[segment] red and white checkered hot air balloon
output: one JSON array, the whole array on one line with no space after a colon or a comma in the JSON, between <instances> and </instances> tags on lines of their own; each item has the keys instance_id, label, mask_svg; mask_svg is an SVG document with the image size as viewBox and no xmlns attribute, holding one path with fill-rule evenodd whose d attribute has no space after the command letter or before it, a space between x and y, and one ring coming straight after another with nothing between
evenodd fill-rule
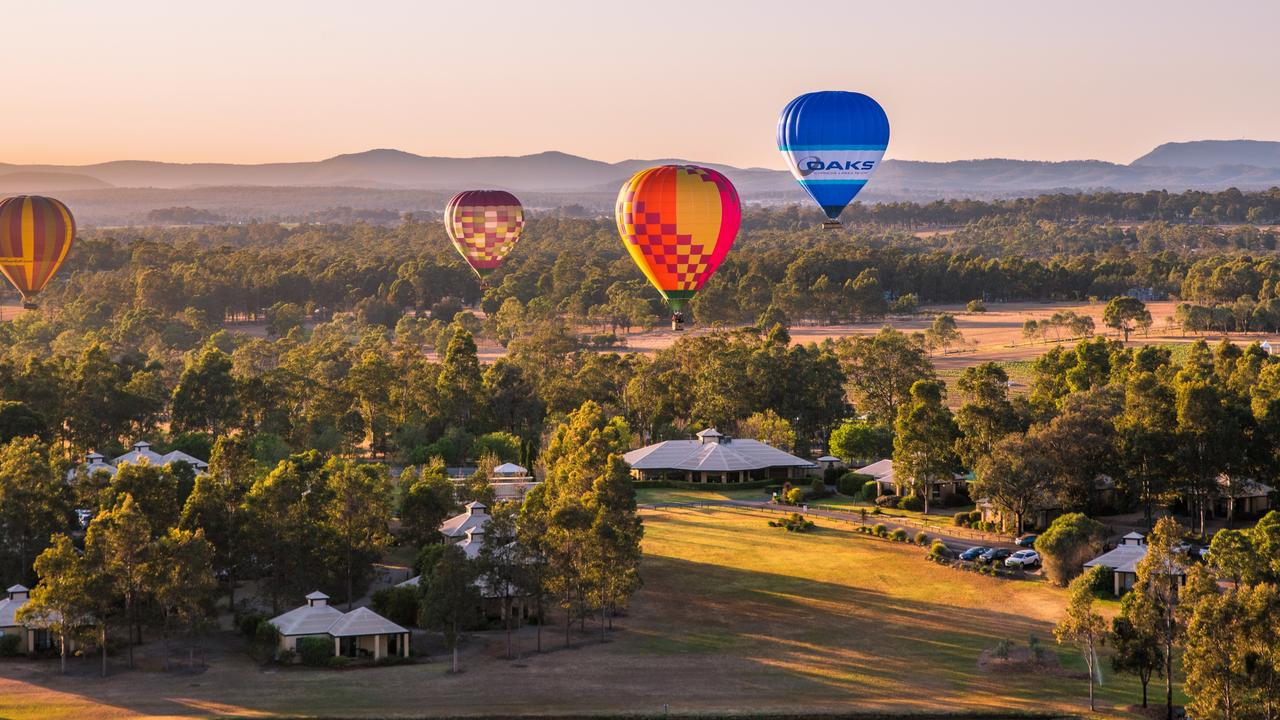
<instances>
[{"instance_id":1,"label":"red and white checkered hot air balloon","mask_svg":"<svg viewBox=\"0 0 1280 720\"><path fill-rule=\"evenodd\" d=\"M458 193L447 203L444 219L447 232L456 249L482 280L498 268L517 243L524 227L523 209L518 199L509 192L497 190L470 190Z\"/></svg>"}]
</instances>

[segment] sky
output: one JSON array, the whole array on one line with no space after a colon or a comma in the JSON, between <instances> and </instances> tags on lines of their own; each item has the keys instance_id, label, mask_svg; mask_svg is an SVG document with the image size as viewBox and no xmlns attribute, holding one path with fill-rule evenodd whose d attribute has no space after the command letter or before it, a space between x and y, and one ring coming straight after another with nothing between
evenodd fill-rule
<instances>
[{"instance_id":1,"label":"sky","mask_svg":"<svg viewBox=\"0 0 1280 720\"><path fill-rule=\"evenodd\" d=\"M893 129L887 157L936 161L988 157L1129 162L1162 142L1202 139L1280 139L1280 41L1280 2L1017 1L645 0L641 2L550 0L303 2L222 0L218 2L40 0L7 6L0 58L9 91L0 116L0 163L85 164L119 159L251 163L313 160L377 147L444 156L515 155L557 150L608 161L673 158L784 169L775 144L776 115L792 97L815 89L849 89L868 93L884 105Z\"/></svg>"}]
</instances>

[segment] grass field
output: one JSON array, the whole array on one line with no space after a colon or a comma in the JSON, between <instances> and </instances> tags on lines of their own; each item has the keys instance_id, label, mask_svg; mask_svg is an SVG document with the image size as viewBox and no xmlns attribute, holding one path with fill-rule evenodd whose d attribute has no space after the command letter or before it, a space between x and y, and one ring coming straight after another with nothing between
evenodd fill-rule
<instances>
[{"instance_id":1,"label":"grass field","mask_svg":"<svg viewBox=\"0 0 1280 720\"><path fill-rule=\"evenodd\" d=\"M92 675L93 662L76 661L74 677L57 676L56 662L0 661L0 718L19 718L301 714L339 716L396 716L498 714L662 713L761 712L1083 712L1086 684L1077 675L1082 666L1075 651L1061 648L1061 673L990 671L979 668L978 656L1005 637L1023 646L1032 633L1052 648L1051 629L1063 606L1064 592L1037 582L998 580L936 565L923 560L921 548L882 542L825 525L812 534L793 534L769 527L759 513L706 509L646 511L644 586L607 644L596 643L590 625L571 650L558 649L564 629L546 629L546 652L511 662L500 658L504 644L500 634L473 635L464 654L464 674L449 675L444 662L351 671L262 670L232 648L216 656L202 675L167 674L157 669L115 672L105 680ZM1108 672L1099 703L1105 717L1124 715L1117 707L1137 698L1137 684ZM525 651L532 648L531 628L519 640Z\"/></svg>"}]
</instances>

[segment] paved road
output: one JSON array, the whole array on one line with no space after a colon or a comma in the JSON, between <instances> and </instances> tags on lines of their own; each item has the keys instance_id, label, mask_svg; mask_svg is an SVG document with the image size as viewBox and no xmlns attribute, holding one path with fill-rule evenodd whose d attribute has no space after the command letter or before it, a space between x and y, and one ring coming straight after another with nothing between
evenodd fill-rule
<instances>
[{"instance_id":1,"label":"paved road","mask_svg":"<svg viewBox=\"0 0 1280 720\"><path fill-rule=\"evenodd\" d=\"M641 508L656 509L667 507L735 507L775 513L799 512L803 514L848 522L858 525L862 524L861 513L825 509L814 507L806 509L793 506L782 506L766 501L736 500L725 499L684 502L664 502L639 505ZM952 550L958 552L973 546L1000 547L1015 550L1020 549L1013 542L986 537L981 539L965 537L935 528L922 528L916 525L896 521L892 516L868 514L867 525L883 524L890 530L903 529L911 536L923 529L932 538L941 540Z\"/></svg>"}]
</instances>

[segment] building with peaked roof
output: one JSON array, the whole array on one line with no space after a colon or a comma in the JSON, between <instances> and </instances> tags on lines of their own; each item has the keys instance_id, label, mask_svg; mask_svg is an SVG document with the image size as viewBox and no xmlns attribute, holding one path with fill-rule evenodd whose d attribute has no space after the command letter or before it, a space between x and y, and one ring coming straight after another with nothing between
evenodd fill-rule
<instances>
[{"instance_id":1,"label":"building with peaked roof","mask_svg":"<svg viewBox=\"0 0 1280 720\"><path fill-rule=\"evenodd\" d=\"M1272 499L1277 491L1272 487L1248 478L1233 477L1221 473L1216 479L1216 490L1214 494L1213 505L1214 514L1220 517L1232 517L1237 518L1259 516L1266 513L1272 506Z\"/></svg>"},{"instance_id":2,"label":"building with peaked roof","mask_svg":"<svg viewBox=\"0 0 1280 720\"><path fill-rule=\"evenodd\" d=\"M440 527L440 531L446 543L451 544L463 541L471 530L479 529L482 534L483 529L488 523L491 517L487 512L487 506L478 501L471 501L464 506L464 512L445 520Z\"/></svg>"},{"instance_id":3,"label":"building with peaked roof","mask_svg":"<svg viewBox=\"0 0 1280 720\"><path fill-rule=\"evenodd\" d=\"M883 459L853 471L856 473L869 476L877 483L877 495L898 495L909 486L909 479L903 478L900 484L894 473L893 460ZM967 482L972 478L972 474L955 473L950 479L940 479L929 483L929 501L938 501L967 491Z\"/></svg>"},{"instance_id":4,"label":"building with peaked roof","mask_svg":"<svg viewBox=\"0 0 1280 720\"><path fill-rule=\"evenodd\" d=\"M529 491L538 484L538 480L525 467L512 463L504 463L494 468L490 476L490 485L494 492L495 499L499 501L521 501Z\"/></svg>"},{"instance_id":5,"label":"building with peaked roof","mask_svg":"<svg viewBox=\"0 0 1280 720\"><path fill-rule=\"evenodd\" d=\"M145 440L136 441L130 451L108 461L99 453L92 451L86 454L84 463L68 471L67 479L72 480L78 475L91 475L96 472L106 472L109 476L114 476L122 464L148 464L162 467L185 461L194 470L196 475L203 475L208 470L208 463L180 450L176 450L163 454L153 451L150 443Z\"/></svg>"},{"instance_id":6,"label":"building with peaked roof","mask_svg":"<svg viewBox=\"0 0 1280 720\"><path fill-rule=\"evenodd\" d=\"M1097 566L1105 567L1111 570L1113 575L1113 592L1117 597L1130 590L1136 582L1137 565L1147 556L1148 548L1145 536L1137 532L1131 532L1123 536L1119 545L1113 549L1085 563L1083 568L1087 569ZM1185 572L1178 567L1173 570L1179 577L1181 582L1185 582Z\"/></svg>"},{"instance_id":7,"label":"building with peaked roof","mask_svg":"<svg viewBox=\"0 0 1280 720\"><path fill-rule=\"evenodd\" d=\"M801 478L818 467L815 463L795 456L756 440L730 438L711 428L698 432L693 440L675 440L660 442L624 454L624 459L629 465L636 480L704 483L742 483L763 480L788 480Z\"/></svg>"},{"instance_id":8,"label":"building with peaked roof","mask_svg":"<svg viewBox=\"0 0 1280 720\"><path fill-rule=\"evenodd\" d=\"M57 649L59 641L57 635L49 630L46 623L30 619L19 622L16 616L18 612L29 600L30 590L21 584L16 584L6 589L4 597L0 601L0 637L15 635L19 636L18 652L29 653L52 651ZM74 641L68 638L68 651L74 650Z\"/></svg>"},{"instance_id":9,"label":"building with peaked roof","mask_svg":"<svg viewBox=\"0 0 1280 720\"><path fill-rule=\"evenodd\" d=\"M314 591L305 597L305 604L269 620L280 633L279 651L296 651L298 638L311 637L331 638L334 645L334 655L349 657L368 657L376 660L391 656L408 657L411 632L367 608L361 607L345 613L329 605L329 596L319 591Z\"/></svg>"}]
</instances>

